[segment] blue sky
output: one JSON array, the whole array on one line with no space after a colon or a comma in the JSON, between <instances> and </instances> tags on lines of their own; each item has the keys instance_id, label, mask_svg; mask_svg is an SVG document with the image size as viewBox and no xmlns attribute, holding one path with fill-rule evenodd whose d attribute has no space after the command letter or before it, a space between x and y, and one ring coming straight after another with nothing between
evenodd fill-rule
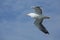
<instances>
[{"instance_id":1,"label":"blue sky","mask_svg":"<svg viewBox=\"0 0 60 40\"><path fill-rule=\"evenodd\" d=\"M60 0L0 0L0 40L60 40L60 30L59 32L60 28L60 10L59 12L60 8ZM35 26L33 23L34 22L32 18L26 16L25 14L27 13L34 12L33 9L30 8L33 6L41 6L43 11L43 14L47 16L48 16L52 17L48 20L44 20L43 24L44 24L47 29L50 33L50 35L46 35L37 28Z\"/></svg>"}]
</instances>

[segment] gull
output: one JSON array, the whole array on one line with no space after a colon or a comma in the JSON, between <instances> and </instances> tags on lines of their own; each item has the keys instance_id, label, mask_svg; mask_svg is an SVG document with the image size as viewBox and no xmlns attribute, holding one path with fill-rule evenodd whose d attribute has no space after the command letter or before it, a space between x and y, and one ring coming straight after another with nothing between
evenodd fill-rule
<instances>
[{"instance_id":1,"label":"gull","mask_svg":"<svg viewBox=\"0 0 60 40\"><path fill-rule=\"evenodd\" d=\"M31 13L27 14L29 16L33 18L34 20L35 18L35 22L34 23L36 27L39 27L37 28L43 32L43 33L48 34L49 34L48 30L44 27L42 23L44 19L49 19L51 17L45 16L42 14L42 10L40 6L33 6L35 7L31 7L35 10L35 13Z\"/></svg>"}]
</instances>

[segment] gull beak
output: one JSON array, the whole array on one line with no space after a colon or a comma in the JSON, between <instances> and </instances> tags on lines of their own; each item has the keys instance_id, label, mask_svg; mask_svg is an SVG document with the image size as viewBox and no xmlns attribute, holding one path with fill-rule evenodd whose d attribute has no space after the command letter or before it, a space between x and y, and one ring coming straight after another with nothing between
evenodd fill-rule
<instances>
[{"instance_id":1,"label":"gull beak","mask_svg":"<svg viewBox=\"0 0 60 40\"><path fill-rule=\"evenodd\" d=\"M26 16L29 16L29 14L26 14Z\"/></svg>"}]
</instances>

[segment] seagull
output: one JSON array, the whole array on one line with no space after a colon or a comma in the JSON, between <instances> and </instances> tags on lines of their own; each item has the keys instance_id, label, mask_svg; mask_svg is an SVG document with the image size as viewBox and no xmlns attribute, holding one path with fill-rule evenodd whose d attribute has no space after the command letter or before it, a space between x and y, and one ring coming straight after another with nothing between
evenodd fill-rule
<instances>
[{"instance_id":1,"label":"seagull","mask_svg":"<svg viewBox=\"0 0 60 40\"><path fill-rule=\"evenodd\" d=\"M29 16L33 18L34 19L35 19L34 23L37 28L41 31L46 34L49 34L48 30L44 27L42 23L44 19L49 19L51 17L45 16L42 14L42 10L40 6L34 6L36 7L32 7L35 11L35 13L31 13L27 14Z\"/></svg>"}]
</instances>

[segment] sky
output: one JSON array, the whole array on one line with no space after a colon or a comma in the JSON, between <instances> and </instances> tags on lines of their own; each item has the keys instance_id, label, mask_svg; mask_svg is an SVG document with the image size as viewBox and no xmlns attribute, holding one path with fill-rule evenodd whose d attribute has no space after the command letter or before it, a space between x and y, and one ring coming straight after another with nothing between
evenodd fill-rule
<instances>
[{"instance_id":1,"label":"sky","mask_svg":"<svg viewBox=\"0 0 60 40\"><path fill-rule=\"evenodd\" d=\"M59 12L60 8L60 0L0 0L0 40L60 40L60 10ZM31 18L25 15L28 13L33 12L35 11L31 8L33 6L40 6L42 9L44 15L49 16L50 16L50 19L47 19L43 21L43 24L49 32L50 34L49 35L45 34L38 29L33 23L34 23L34 19Z\"/></svg>"}]
</instances>

